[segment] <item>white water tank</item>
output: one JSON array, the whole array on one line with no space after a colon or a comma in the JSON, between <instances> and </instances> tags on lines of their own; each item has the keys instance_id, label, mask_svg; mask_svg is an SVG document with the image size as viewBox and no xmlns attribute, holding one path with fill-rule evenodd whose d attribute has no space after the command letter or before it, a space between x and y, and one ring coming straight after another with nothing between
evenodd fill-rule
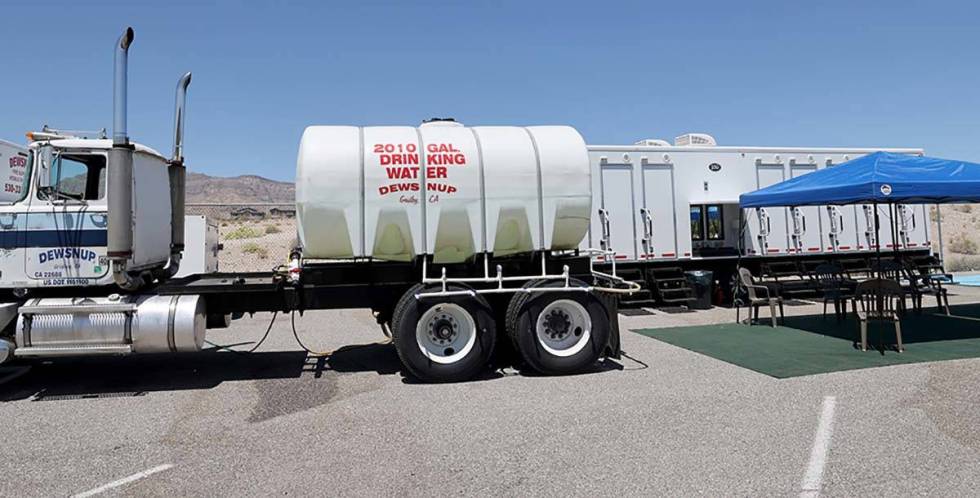
<instances>
[{"instance_id":1,"label":"white water tank","mask_svg":"<svg viewBox=\"0 0 980 498\"><path fill-rule=\"evenodd\" d=\"M299 236L305 258L322 259L372 258L407 262L420 254L431 254L436 263L462 262L477 253L487 251L499 256L531 251L575 249L588 231L591 203L589 156L583 138L574 128L563 126L510 127L466 127L453 121L434 121L415 127L397 126L383 127L311 126L306 129L301 140L297 162L296 199Z\"/></svg>"}]
</instances>

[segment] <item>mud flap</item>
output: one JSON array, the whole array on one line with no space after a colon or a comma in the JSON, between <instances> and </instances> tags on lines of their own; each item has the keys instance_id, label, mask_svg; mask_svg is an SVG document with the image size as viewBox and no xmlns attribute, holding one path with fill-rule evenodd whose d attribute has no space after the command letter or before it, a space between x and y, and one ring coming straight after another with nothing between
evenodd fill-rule
<instances>
[{"instance_id":1,"label":"mud flap","mask_svg":"<svg viewBox=\"0 0 980 498\"><path fill-rule=\"evenodd\" d=\"M596 296L605 307L608 315L610 327L609 337L604 354L604 356L615 359L621 359L620 337L620 333L618 317L618 304L619 300L618 295L607 293L597 292Z\"/></svg>"}]
</instances>

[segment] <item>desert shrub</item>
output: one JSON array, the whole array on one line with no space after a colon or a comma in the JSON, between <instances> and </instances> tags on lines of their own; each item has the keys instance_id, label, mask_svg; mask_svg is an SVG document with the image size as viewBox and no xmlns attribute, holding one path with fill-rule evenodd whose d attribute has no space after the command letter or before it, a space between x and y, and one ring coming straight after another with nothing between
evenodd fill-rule
<instances>
[{"instance_id":1,"label":"desert shrub","mask_svg":"<svg viewBox=\"0 0 980 498\"><path fill-rule=\"evenodd\" d=\"M972 205L968 204L963 204L954 206L956 210L964 213L968 213L972 212Z\"/></svg>"},{"instance_id":2,"label":"desert shrub","mask_svg":"<svg viewBox=\"0 0 980 498\"><path fill-rule=\"evenodd\" d=\"M249 242L244 244L242 248L242 254L254 254L263 259L265 259L268 255L267 249L254 242Z\"/></svg>"},{"instance_id":3,"label":"desert shrub","mask_svg":"<svg viewBox=\"0 0 980 498\"><path fill-rule=\"evenodd\" d=\"M976 259L961 257L949 257L944 263L945 269L950 272L959 272L972 271L978 266Z\"/></svg>"},{"instance_id":4,"label":"desert shrub","mask_svg":"<svg viewBox=\"0 0 980 498\"><path fill-rule=\"evenodd\" d=\"M969 255L976 255L978 252L978 248L977 243L963 234L956 235L958 236L953 237L948 246L949 250L954 253Z\"/></svg>"},{"instance_id":5,"label":"desert shrub","mask_svg":"<svg viewBox=\"0 0 980 498\"><path fill-rule=\"evenodd\" d=\"M229 240L243 239L256 238L261 236L260 232L254 228L242 225L224 235L224 239Z\"/></svg>"},{"instance_id":6,"label":"desert shrub","mask_svg":"<svg viewBox=\"0 0 980 498\"><path fill-rule=\"evenodd\" d=\"M279 233L281 232L280 228L276 225L272 224L274 225L269 225L265 227L265 233L268 234L274 234Z\"/></svg>"}]
</instances>

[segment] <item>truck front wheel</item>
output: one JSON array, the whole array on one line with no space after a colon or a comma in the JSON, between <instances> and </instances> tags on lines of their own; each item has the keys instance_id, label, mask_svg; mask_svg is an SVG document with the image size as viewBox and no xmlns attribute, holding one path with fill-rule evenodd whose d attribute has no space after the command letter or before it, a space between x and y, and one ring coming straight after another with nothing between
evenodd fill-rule
<instances>
[{"instance_id":1,"label":"truck front wheel","mask_svg":"<svg viewBox=\"0 0 980 498\"><path fill-rule=\"evenodd\" d=\"M600 357L608 342L611 327L605 306L593 294L581 291L565 291L557 290L515 294L508 307L507 314L507 332L527 365L539 372L546 374L567 374L579 372L595 363ZM528 288L563 287L563 282L529 283Z\"/></svg>"},{"instance_id":2,"label":"truck front wheel","mask_svg":"<svg viewBox=\"0 0 980 498\"><path fill-rule=\"evenodd\" d=\"M419 299L415 296L422 292L436 292L439 288L416 285L407 291L398 302L393 313L392 328L393 341L401 362L410 373L421 380L432 382L453 382L467 380L487 366L493 352L496 336L496 325L490 305L481 296L463 295L432 297ZM470 289L461 286L449 285L447 291L462 291Z\"/></svg>"}]
</instances>

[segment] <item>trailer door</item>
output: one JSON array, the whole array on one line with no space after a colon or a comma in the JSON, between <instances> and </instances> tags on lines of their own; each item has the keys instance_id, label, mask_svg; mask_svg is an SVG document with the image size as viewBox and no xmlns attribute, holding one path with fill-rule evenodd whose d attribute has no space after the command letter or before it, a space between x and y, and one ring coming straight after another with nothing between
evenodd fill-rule
<instances>
[{"instance_id":1,"label":"trailer door","mask_svg":"<svg viewBox=\"0 0 980 498\"><path fill-rule=\"evenodd\" d=\"M895 206L898 213L899 228L901 236L900 240L902 248L913 250L920 249L924 247L928 247L928 225L927 220L928 206L922 205L909 205L903 204Z\"/></svg>"},{"instance_id":2,"label":"trailer door","mask_svg":"<svg viewBox=\"0 0 980 498\"><path fill-rule=\"evenodd\" d=\"M676 220L673 169L671 165L647 165L642 168L643 188L643 201L644 205L637 214L639 218L639 228L642 235L640 245L640 258L652 259L657 258L677 258Z\"/></svg>"},{"instance_id":3,"label":"trailer door","mask_svg":"<svg viewBox=\"0 0 980 498\"><path fill-rule=\"evenodd\" d=\"M863 216L862 207L853 205L839 206L830 205L820 207L821 225L824 247L825 252L846 252L867 249L867 244L864 240L864 231L858 217ZM835 167L833 158L826 158L826 168Z\"/></svg>"},{"instance_id":4,"label":"trailer door","mask_svg":"<svg viewBox=\"0 0 980 498\"><path fill-rule=\"evenodd\" d=\"M857 236L856 234L854 206L830 206L820 206L822 234L826 252L845 252L858 250Z\"/></svg>"},{"instance_id":5,"label":"trailer door","mask_svg":"<svg viewBox=\"0 0 980 498\"><path fill-rule=\"evenodd\" d=\"M770 207L748 210L748 222L757 225L753 231L758 234L752 244L756 252L761 255L785 253L788 245L787 207ZM763 188L786 180L783 165L768 164L758 164L757 169L757 188Z\"/></svg>"},{"instance_id":6,"label":"trailer door","mask_svg":"<svg viewBox=\"0 0 980 498\"><path fill-rule=\"evenodd\" d=\"M895 250L902 247L902 240L901 227L900 223L897 231L894 225L895 220L899 220L898 205L882 204L878 204L879 222L879 237L878 242L882 251ZM891 215L895 213L895 218Z\"/></svg>"},{"instance_id":7,"label":"trailer door","mask_svg":"<svg viewBox=\"0 0 980 498\"><path fill-rule=\"evenodd\" d=\"M634 211L633 206L633 191L632 166L627 164L603 164L601 168L601 186L602 192L600 222L605 225L603 232L600 236L601 243L600 247L607 250L615 250L617 259L635 260L637 251L635 244L636 240Z\"/></svg>"},{"instance_id":8,"label":"trailer door","mask_svg":"<svg viewBox=\"0 0 980 498\"><path fill-rule=\"evenodd\" d=\"M790 209L790 250L799 254L810 254L822 251L821 236L822 228L820 222L819 207L812 206ZM792 164L790 171L793 178L816 171L817 167L813 164L800 165Z\"/></svg>"}]
</instances>

